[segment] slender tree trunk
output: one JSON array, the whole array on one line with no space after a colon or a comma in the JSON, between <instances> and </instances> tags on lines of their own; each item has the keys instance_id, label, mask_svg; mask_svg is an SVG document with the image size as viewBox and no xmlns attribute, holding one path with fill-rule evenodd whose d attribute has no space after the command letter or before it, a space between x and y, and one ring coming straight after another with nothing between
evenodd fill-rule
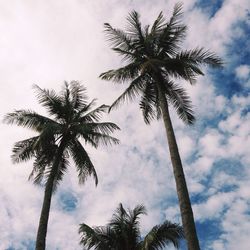
<instances>
[{"instance_id":1,"label":"slender tree trunk","mask_svg":"<svg viewBox=\"0 0 250 250\"><path fill-rule=\"evenodd\" d=\"M169 148L170 154L176 185L182 221L184 232L188 247L188 250L198 250L200 249L194 220L192 208L186 183L185 177L179 152L172 124L169 113L168 104L165 96L162 90L160 85L158 84L158 90L161 112L162 110L163 119L166 131Z\"/></svg>"},{"instance_id":2,"label":"slender tree trunk","mask_svg":"<svg viewBox=\"0 0 250 250\"><path fill-rule=\"evenodd\" d=\"M37 235L36 242L36 250L45 250L46 244L46 239L47 231L49 216L51 201L53 190L54 183L60 162L63 152L64 148L64 144L62 143L61 143L58 149L55 160L54 160L50 174L46 184L44 196L43 204L40 217Z\"/></svg>"}]
</instances>

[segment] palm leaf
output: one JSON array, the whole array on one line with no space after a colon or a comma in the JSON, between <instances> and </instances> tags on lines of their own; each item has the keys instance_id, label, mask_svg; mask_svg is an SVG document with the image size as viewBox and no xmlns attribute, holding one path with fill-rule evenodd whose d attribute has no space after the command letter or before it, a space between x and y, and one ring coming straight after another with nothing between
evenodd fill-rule
<instances>
[{"instance_id":1,"label":"palm leaf","mask_svg":"<svg viewBox=\"0 0 250 250\"><path fill-rule=\"evenodd\" d=\"M115 47L113 48L118 48L126 51L130 51L132 47L131 46L131 40L128 35L124 32L122 30L113 28L110 24L106 23L104 25L104 31L106 34L108 41L110 41L111 45Z\"/></svg>"},{"instance_id":2,"label":"palm leaf","mask_svg":"<svg viewBox=\"0 0 250 250\"><path fill-rule=\"evenodd\" d=\"M6 122L8 124L13 124L35 130L35 131L40 132L44 127L49 126L57 126L58 124L57 122L51 119L44 116L40 115L33 111L29 110L16 110L15 112L9 113L4 117L4 122Z\"/></svg>"},{"instance_id":3,"label":"palm leaf","mask_svg":"<svg viewBox=\"0 0 250 250\"><path fill-rule=\"evenodd\" d=\"M194 111L192 110L192 106L190 98L186 92L185 89L182 88L170 81L169 81L165 84L167 85L165 88L166 94L168 99L176 110L181 120L185 123L190 125L194 123L195 121Z\"/></svg>"},{"instance_id":4,"label":"palm leaf","mask_svg":"<svg viewBox=\"0 0 250 250\"><path fill-rule=\"evenodd\" d=\"M172 244L177 248L179 247L179 243L180 239L184 238L184 235L182 227L177 224L169 222L170 221L165 221L164 223L160 225L154 226L148 234L144 238L142 250L146 250L150 249L155 250L159 249L163 249L170 244Z\"/></svg>"},{"instance_id":5,"label":"palm leaf","mask_svg":"<svg viewBox=\"0 0 250 250\"><path fill-rule=\"evenodd\" d=\"M109 111L114 108L117 107L122 103L126 101L131 101L135 99L143 90L143 86L144 87L146 83L145 80L145 76L143 75L138 77L132 81L127 89L113 102L109 109Z\"/></svg>"},{"instance_id":6,"label":"palm leaf","mask_svg":"<svg viewBox=\"0 0 250 250\"><path fill-rule=\"evenodd\" d=\"M63 105L63 101L62 97L58 96L55 92L54 90L50 90L42 89L38 86L36 85L34 85L34 89L36 90L39 103L43 105L48 111L50 115L54 116L59 120L63 119L65 118L64 114L65 110Z\"/></svg>"},{"instance_id":7,"label":"palm leaf","mask_svg":"<svg viewBox=\"0 0 250 250\"><path fill-rule=\"evenodd\" d=\"M83 235L81 237L80 244L81 244L87 248L87 250L93 249L100 250L110 250L110 241L112 241L112 238L109 236L112 234L110 228L108 227L96 227L92 228L87 225L83 223L84 224L80 224L79 233Z\"/></svg>"},{"instance_id":8,"label":"palm leaf","mask_svg":"<svg viewBox=\"0 0 250 250\"><path fill-rule=\"evenodd\" d=\"M97 145L101 144L105 146L115 144L119 144L120 141L117 139L109 135L104 134L96 132L92 132L90 133L89 133L88 137ZM87 139L86 141L88 142Z\"/></svg>"},{"instance_id":9,"label":"palm leaf","mask_svg":"<svg viewBox=\"0 0 250 250\"><path fill-rule=\"evenodd\" d=\"M89 108L85 108L80 112L82 113L79 119L78 118L78 122L82 123L87 122L98 122L101 118L103 114L103 113L107 112L107 111L109 107L108 105L102 105L90 111L89 110L91 106L89 105L94 103L91 104L91 102L88 106Z\"/></svg>"},{"instance_id":10,"label":"palm leaf","mask_svg":"<svg viewBox=\"0 0 250 250\"><path fill-rule=\"evenodd\" d=\"M165 25L163 30L159 36L159 46L162 50L161 49L160 57L163 55L168 57L169 55L173 56L177 53L180 47L179 48L179 43L182 42L186 35L186 33L187 27L183 24L182 23L182 14L183 16L182 9L182 5L181 3L177 3L174 8L174 9L173 13L168 23Z\"/></svg>"},{"instance_id":11,"label":"palm leaf","mask_svg":"<svg viewBox=\"0 0 250 250\"><path fill-rule=\"evenodd\" d=\"M71 104L73 108L79 110L83 108L87 105L87 102L88 98L86 94L86 88L81 85L80 84L78 81L71 81L69 86L70 86Z\"/></svg>"},{"instance_id":12,"label":"palm leaf","mask_svg":"<svg viewBox=\"0 0 250 250\"><path fill-rule=\"evenodd\" d=\"M163 15L163 12L161 11L156 19L153 24L150 32L151 36L154 36L160 33L161 33L162 29L166 26L165 19Z\"/></svg>"},{"instance_id":13,"label":"palm leaf","mask_svg":"<svg viewBox=\"0 0 250 250\"><path fill-rule=\"evenodd\" d=\"M100 133L107 134L114 132L116 130L120 130L120 129L116 124L109 122L105 122L101 123L87 123L85 126L89 127L91 131L92 131Z\"/></svg>"},{"instance_id":14,"label":"palm leaf","mask_svg":"<svg viewBox=\"0 0 250 250\"><path fill-rule=\"evenodd\" d=\"M87 178L87 177L92 175L94 178L96 186L98 183L98 179L94 166L87 153L81 144L77 139L70 144L70 152L75 164L77 168L79 181L80 184L83 184Z\"/></svg>"},{"instance_id":15,"label":"palm leaf","mask_svg":"<svg viewBox=\"0 0 250 250\"><path fill-rule=\"evenodd\" d=\"M129 80L133 80L136 76L137 78L140 71L141 71L141 67L140 64L134 62L129 64L124 67L114 70L110 70L101 74L100 75L99 77L104 80L112 80L116 82L123 82Z\"/></svg>"},{"instance_id":16,"label":"palm leaf","mask_svg":"<svg viewBox=\"0 0 250 250\"><path fill-rule=\"evenodd\" d=\"M146 124L150 124L151 121L156 118L156 119L160 119L161 115L161 111L159 107L158 96L158 92L157 92L155 84L154 85L153 82L147 84L144 91L143 90L143 95L140 102L140 107L142 110L144 120Z\"/></svg>"},{"instance_id":17,"label":"palm leaf","mask_svg":"<svg viewBox=\"0 0 250 250\"><path fill-rule=\"evenodd\" d=\"M142 46L143 44L144 38L142 30L140 21L139 20L139 14L135 11L131 11L133 12L130 12L127 18L127 25L128 23L127 29L128 33L133 40L140 43Z\"/></svg>"},{"instance_id":18,"label":"palm leaf","mask_svg":"<svg viewBox=\"0 0 250 250\"><path fill-rule=\"evenodd\" d=\"M25 140L20 141L15 143L13 148L12 150L13 154L12 155L12 159L14 163L18 163L22 161L26 161L30 159L36 155L36 149L35 147L36 143L39 138L39 136L35 136Z\"/></svg>"},{"instance_id":19,"label":"palm leaf","mask_svg":"<svg viewBox=\"0 0 250 250\"><path fill-rule=\"evenodd\" d=\"M220 57L219 57L214 53L210 52L209 50L205 50L202 48L195 48L197 49L183 51L176 55L176 59L177 57L179 60L191 65L196 65L194 66L201 64L206 64L213 67L222 67L223 63Z\"/></svg>"}]
</instances>

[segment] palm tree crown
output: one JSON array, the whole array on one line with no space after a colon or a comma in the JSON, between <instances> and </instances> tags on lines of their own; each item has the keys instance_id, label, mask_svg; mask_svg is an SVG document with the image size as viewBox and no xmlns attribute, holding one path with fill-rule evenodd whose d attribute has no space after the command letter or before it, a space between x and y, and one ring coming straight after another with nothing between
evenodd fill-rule
<instances>
[{"instance_id":1,"label":"palm tree crown","mask_svg":"<svg viewBox=\"0 0 250 250\"><path fill-rule=\"evenodd\" d=\"M34 180L34 183L39 184L42 180L48 176L56 154L60 145L64 142L64 148L62 156L55 180L55 184L62 179L64 173L69 163L67 158L71 156L77 168L79 180L83 184L87 176L93 175L96 185L98 182L97 175L94 167L85 149L79 140L82 139L86 143L92 146L97 147L100 143L104 144L119 143L117 139L108 135L119 127L113 123L107 122L100 123L99 121L103 112L107 111L107 106L103 105L96 108L92 109L95 104L95 99L88 103L86 93L86 89L74 80L70 84L66 83L62 92L59 96L52 90L45 90L35 86L38 93L37 97L40 104L46 108L52 118L46 117L30 110L18 110L6 115L4 120L8 123L29 128L38 133L38 135L18 142L14 144L12 158L15 163L28 160L33 157L35 158L33 170L29 178Z\"/></svg>"},{"instance_id":2,"label":"palm tree crown","mask_svg":"<svg viewBox=\"0 0 250 250\"><path fill-rule=\"evenodd\" d=\"M68 158L71 156L76 166L80 183L84 183L87 177L91 175L94 177L97 186L98 181L96 172L92 162L80 140L81 138L85 143L96 147L101 143L106 145L120 142L109 134L120 128L113 123L107 122L99 122L102 114L108 107L103 105L93 109L95 101L87 102L86 89L74 80L69 84L65 83L63 91L58 95L52 90L45 90L35 86L39 103L46 108L51 117L46 117L30 110L18 110L5 116L5 121L10 124L16 124L34 130L39 135L18 142L14 144L12 158L15 163L26 161L33 157L34 159L33 169L30 175L29 179L33 179L35 184L41 184L45 179L45 186L44 197L37 235L36 246L36 250L45 250L47 230L52 194L60 180L61 180L69 164Z\"/></svg>"},{"instance_id":3,"label":"palm tree crown","mask_svg":"<svg viewBox=\"0 0 250 250\"><path fill-rule=\"evenodd\" d=\"M158 250L162 249L172 243L178 249L180 239L184 238L183 237L183 232L182 227L177 224L166 221L159 225L154 226L146 236L142 238L140 230L139 216L142 214L146 214L146 210L144 206L140 205L136 206L133 210L128 210L128 212L123 208L122 204L120 204L109 223L105 226L94 227L92 228L85 224L81 224L78 232L82 234L80 243L87 249L106 250Z\"/></svg>"},{"instance_id":4,"label":"palm tree crown","mask_svg":"<svg viewBox=\"0 0 250 250\"><path fill-rule=\"evenodd\" d=\"M108 71L99 75L103 79L117 82L130 81L129 86L124 92L111 106L111 108L117 106L126 100L132 100L139 95L141 96L140 104L145 122L149 124L152 119L161 117L161 111L159 101L159 87L164 94L169 102L173 105L181 119L188 124L192 124L195 120L190 99L187 94L184 88L173 82L173 78L183 79L189 81L192 85L195 81L197 75L204 75L200 68L201 64L207 64L213 67L220 67L222 63L221 59L213 53L202 48L198 48L191 50L181 50L180 46L185 37L187 27L181 22L182 12L182 4L176 4L172 16L168 22L165 19L162 12L159 15L151 27L148 25L143 29L139 19L139 15L136 11L132 11L127 18L128 25L126 31L114 28L110 24L105 23L105 31L110 42L113 50L122 56L127 65L118 69Z\"/></svg>"}]
</instances>

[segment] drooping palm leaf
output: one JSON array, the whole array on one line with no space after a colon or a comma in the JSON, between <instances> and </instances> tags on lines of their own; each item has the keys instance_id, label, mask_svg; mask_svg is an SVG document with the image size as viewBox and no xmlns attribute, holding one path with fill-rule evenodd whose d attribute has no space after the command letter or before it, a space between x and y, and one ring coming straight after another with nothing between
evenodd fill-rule
<instances>
[{"instance_id":1,"label":"drooping palm leaf","mask_svg":"<svg viewBox=\"0 0 250 250\"><path fill-rule=\"evenodd\" d=\"M158 250L163 249L171 243L172 244L177 248L179 247L179 243L182 238L184 238L183 230L182 227L177 224L173 223L170 222L170 221L166 221L162 224L154 226L151 230L145 237L143 243L143 250Z\"/></svg>"},{"instance_id":2,"label":"drooping palm leaf","mask_svg":"<svg viewBox=\"0 0 250 250\"><path fill-rule=\"evenodd\" d=\"M78 174L79 183L82 184L84 183L87 178L87 177L92 175L94 178L96 186L98 183L98 179L97 174L95 170L94 166L89 156L82 145L81 144L78 140L75 140L71 142L70 148L70 152L75 164L77 168Z\"/></svg>"}]
</instances>

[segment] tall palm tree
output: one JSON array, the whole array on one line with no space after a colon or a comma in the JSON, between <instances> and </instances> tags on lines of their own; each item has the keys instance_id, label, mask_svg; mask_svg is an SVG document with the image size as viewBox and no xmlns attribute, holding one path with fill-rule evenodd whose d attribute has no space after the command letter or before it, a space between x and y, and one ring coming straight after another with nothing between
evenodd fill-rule
<instances>
[{"instance_id":1,"label":"tall palm tree","mask_svg":"<svg viewBox=\"0 0 250 250\"><path fill-rule=\"evenodd\" d=\"M140 105L146 125L154 119L158 119L163 118L166 132L176 185L185 237L188 244L188 249L193 250L200 249L197 235L189 196L181 160L169 112L170 103L175 109L181 120L188 124L193 124L195 120L194 113L192 109L191 101L184 88L179 84L174 82L173 79L183 79L193 84L197 76L203 74L200 68L202 64L209 65L213 67L222 67L222 61L218 56L202 48L198 48L191 50L182 50L180 45L185 37L186 31L186 26L181 22L182 14L182 4L176 4L172 15L169 21L165 21L162 11L159 15L151 27L147 25L143 29L139 19L139 15L136 11L132 11L127 18L128 25L125 31L114 28L108 23L104 24L108 40L111 42L112 49L121 56L126 65L120 68L103 73L99 76L105 80L112 80L120 83L128 81L130 86L115 101L111 106L110 109L118 106L123 102L127 100L134 100L136 96L141 96Z\"/></svg>"},{"instance_id":2,"label":"tall palm tree","mask_svg":"<svg viewBox=\"0 0 250 250\"><path fill-rule=\"evenodd\" d=\"M154 226L146 236L142 238L140 230L139 217L142 214L146 214L146 210L144 206L140 205L136 206L133 210L128 210L128 213L123 207L121 203L113 215L113 216L110 222L105 226L93 227L93 228L85 224L80 224L79 233L82 234L80 244L84 246L88 250L92 249L99 250L159 250L171 244L178 248L180 239L184 237L182 227L177 224L166 221L159 225Z\"/></svg>"},{"instance_id":3,"label":"tall palm tree","mask_svg":"<svg viewBox=\"0 0 250 250\"><path fill-rule=\"evenodd\" d=\"M17 163L34 158L33 169L29 178L34 180L34 183L38 184L45 183L45 190L43 203L36 240L36 250L44 250L46 245L46 237L52 194L59 182L62 178L69 164L69 155L72 158L78 172L79 183L83 184L87 177L93 175L96 185L98 184L97 174L90 158L80 140L81 138L87 144L96 147L100 144L116 144L120 141L110 135L113 131L119 129L114 123L106 122L99 122L102 114L108 107L103 105L93 109L96 100L92 100L89 104L86 94L86 89L77 82L73 81L69 84L65 83L63 91L59 94L52 90L48 90L35 86L39 103L46 108L51 118L39 114L30 110L18 110L6 115L4 121L10 124L14 124L34 130L38 135L18 142L14 144L12 158L15 163Z\"/></svg>"}]
</instances>

